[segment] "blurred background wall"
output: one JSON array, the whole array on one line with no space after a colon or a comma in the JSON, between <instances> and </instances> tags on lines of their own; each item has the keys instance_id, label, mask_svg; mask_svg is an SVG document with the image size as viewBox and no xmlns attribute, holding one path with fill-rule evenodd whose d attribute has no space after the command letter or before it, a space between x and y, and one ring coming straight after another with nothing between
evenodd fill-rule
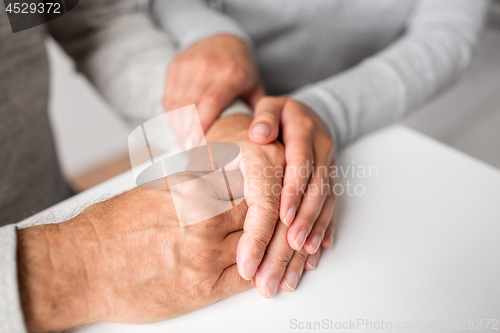
<instances>
[{"instance_id":1,"label":"blurred background wall","mask_svg":"<svg viewBox=\"0 0 500 333\"><path fill-rule=\"evenodd\" d=\"M75 72L73 62L52 39L47 40L52 77L50 106L51 118L61 165L66 178L72 182L77 189L85 189L124 171L130 167L128 158L127 139L131 129L94 89L83 76ZM461 80L450 89L427 105L402 121L406 125L494 166L500 169L500 1L495 1L491 8L488 23L479 44L471 67Z\"/></svg>"}]
</instances>

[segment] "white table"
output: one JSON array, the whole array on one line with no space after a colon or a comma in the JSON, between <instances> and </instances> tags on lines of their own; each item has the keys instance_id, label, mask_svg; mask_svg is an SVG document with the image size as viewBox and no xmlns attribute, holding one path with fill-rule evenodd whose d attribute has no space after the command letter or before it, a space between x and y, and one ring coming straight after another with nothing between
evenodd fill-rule
<instances>
[{"instance_id":1,"label":"white table","mask_svg":"<svg viewBox=\"0 0 500 333\"><path fill-rule=\"evenodd\" d=\"M400 325L421 325L424 332L445 332L445 329L431 322L468 327L463 320L475 319L474 327L487 324L486 318L500 320L500 171L494 168L402 126L393 126L368 136L352 145L341 154L339 165L363 167L375 166L378 170L378 178L374 172L371 178L344 179L358 185L358 194L364 188L364 195L341 196L336 211L339 226L334 249L325 252L316 270L305 274L297 290L292 293L281 292L272 299L263 299L254 289L234 296L206 308L172 320L148 325L98 324L83 328L80 332L281 332L298 331L309 322L318 322L325 325L321 331L335 331L328 325L344 325L343 332L355 328L346 326L349 322L370 321L375 332L387 331L379 325L392 325L393 329ZM120 192L134 185L132 175L128 172L53 207L51 211L69 213L77 203L84 202L104 193ZM371 331L369 324L358 325L358 331Z\"/></svg>"}]
</instances>

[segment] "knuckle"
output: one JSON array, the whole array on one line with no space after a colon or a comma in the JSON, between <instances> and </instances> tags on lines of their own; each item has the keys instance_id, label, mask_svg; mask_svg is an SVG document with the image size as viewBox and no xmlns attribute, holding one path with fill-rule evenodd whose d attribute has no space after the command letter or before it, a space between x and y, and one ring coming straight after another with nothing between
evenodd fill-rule
<instances>
[{"instance_id":1,"label":"knuckle","mask_svg":"<svg viewBox=\"0 0 500 333\"><path fill-rule=\"evenodd\" d=\"M234 80L239 81L243 80L247 77L247 73L239 64L232 62L227 65L225 73L227 77L231 78Z\"/></svg>"},{"instance_id":2,"label":"knuckle","mask_svg":"<svg viewBox=\"0 0 500 333\"><path fill-rule=\"evenodd\" d=\"M260 231L256 231L252 232L251 236L253 240L256 244L257 249L265 250L267 247L271 238L271 233L262 230Z\"/></svg>"},{"instance_id":3,"label":"knuckle","mask_svg":"<svg viewBox=\"0 0 500 333\"><path fill-rule=\"evenodd\" d=\"M311 230L313 226L316 223L320 212L315 210L309 210L305 212L304 211L304 215L299 224L304 228Z\"/></svg>"},{"instance_id":4,"label":"knuckle","mask_svg":"<svg viewBox=\"0 0 500 333\"><path fill-rule=\"evenodd\" d=\"M315 126L314 122L310 117L304 116L299 119L301 126L305 132L312 133L314 130Z\"/></svg>"},{"instance_id":5,"label":"knuckle","mask_svg":"<svg viewBox=\"0 0 500 333\"><path fill-rule=\"evenodd\" d=\"M293 255L297 256L297 258L300 262L304 263L307 259L309 255L304 249L299 250L301 251L295 252L295 254Z\"/></svg>"},{"instance_id":6,"label":"knuckle","mask_svg":"<svg viewBox=\"0 0 500 333\"><path fill-rule=\"evenodd\" d=\"M174 59L171 64L170 67L171 68L179 74L183 71L187 70L188 69L193 66L193 65L196 61L194 57L186 55L182 55L177 58Z\"/></svg>"},{"instance_id":7,"label":"knuckle","mask_svg":"<svg viewBox=\"0 0 500 333\"><path fill-rule=\"evenodd\" d=\"M204 95L203 99L206 104L212 105L217 103L220 98L218 94L214 92L209 92Z\"/></svg>"},{"instance_id":8,"label":"knuckle","mask_svg":"<svg viewBox=\"0 0 500 333\"><path fill-rule=\"evenodd\" d=\"M198 60L199 64L199 70L203 72L207 72L214 63L214 59L212 57L208 56L203 56Z\"/></svg>"},{"instance_id":9,"label":"knuckle","mask_svg":"<svg viewBox=\"0 0 500 333\"><path fill-rule=\"evenodd\" d=\"M292 251L281 251L274 253L270 253L270 259L280 267L285 268L287 267L292 257L293 253Z\"/></svg>"},{"instance_id":10,"label":"knuckle","mask_svg":"<svg viewBox=\"0 0 500 333\"><path fill-rule=\"evenodd\" d=\"M293 115L295 117L294 118L302 120L302 118L308 118L306 114L305 115L299 103L292 99L287 99L286 104L285 102L285 107L289 113Z\"/></svg>"},{"instance_id":11,"label":"knuckle","mask_svg":"<svg viewBox=\"0 0 500 333\"><path fill-rule=\"evenodd\" d=\"M248 232L252 239L260 249L266 249L271 239L274 232L274 225L265 225L262 227L256 228ZM276 200L267 200L266 199L267 203L261 204L256 204L260 209L259 217L261 221L272 221L276 222L278 218L279 208L279 199L276 198Z\"/></svg>"},{"instance_id":12,"label":"knuckle","mask_svg":"<svg viewBox=\"0 0 500 333\"><path fill-rule=\"evenodd\" d=\"M267 196L257 202L256 201L256 205L270 217L268 218L278 218L279 209L280 205L280 198L276 196Z\"/></svg>"}]
</instances>

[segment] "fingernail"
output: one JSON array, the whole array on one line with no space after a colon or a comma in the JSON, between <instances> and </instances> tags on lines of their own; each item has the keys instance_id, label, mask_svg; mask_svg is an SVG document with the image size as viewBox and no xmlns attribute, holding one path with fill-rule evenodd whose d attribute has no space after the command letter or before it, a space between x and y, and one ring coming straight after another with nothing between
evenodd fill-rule
<instances>
[{"instance_id":1,"label":"fingernail","mask_svg":"<svg viewBox=\"0 0 500 333\"><path fill-rule=\"evenodd\" d=\"M313 252L314 253L316 253L321 243L321 236L319 235L314 235L312 239L308 246Z\"/></svg>"},{"instance_id":2,"label":"fingernail","mask_svg":"<svg viewBox=\"0 0 500 333\"><path fill-rule=\"evenodd\" d=\"M299 231L294 240L294 243L296 247L296 250L299 251L303 246L305 242L307 235L307 231L303 229Z\"/></svg>"},{"instance_id":3,"label":"fingernail","mask_svg":"<svg viewBox=\"0 0 500 333\"><path fill-rule=\"evenodd\" d=\"M267 138L268 137L270 133L270 127L264 124L258 124L254 126L252 130L251 135L253 137Z\"/></svg>"},{"instance_id":4,"label":"fingernail","mask_svg":"<svg viewBox=\"0 0 500 333\"><path fill-rule=\"evenodd\" d=\"M243 275L242 277L246 280L251 280L254 276L256 272L259 265L259 262L257 261L251 261L244 266L243 271Z\"/></svg>"},{"instance_id":5,"label":"fingernail","mask_svg":"<svg viewBox=\"0 0 500 333\"><path fill-rule=\"evenodd\" d=\"M195 147L199 144L199 140L197 135L193 133L191 134L189 134L185 141L185 149L188 150L189 150Z\"/></svg>"},{"instance_id":6,"label":"fingernail","mask_svg":"<svg viewBox=\"0 0 500 333\"><path fill-rule=\"evenodd\" d=\"M306 263L311 269L315 269L317 264L317 260L316 255L310 255L307 260Z\"/></svg>"},{"instance_id":7,"label":"fingernail","mask_svg":"<svg viewBox=\"0 0 500 333\"><path fill-rule=\"evenodd\" d=\"M293 205L291 205L288 210L285 216L283 221L286 226L289 228L294 219L296 211L296 207Z\"/></svg>"},{"instance_id":8,"label":"fingernail","mask_svg":"<svg viewBox=\"0 0 500 333\"><path fill-rule=\"evenodd\" d=\"M285 283L289 289L294 290L297 288L298 282L299 277L297 273L293 272L291 272L287 274L285 281Z\"/></svg>"},{"instance_id":9,"label":"fingernail","mask_svg":"<svg viewBox=\"0 0 500 333\"><path fill-rule=\"evenodd\" d=\"M266 286L266 291L270 299L272 297L276 294L278 287L279 281L277 280L272 280L271 282L270 280Z\"/></svg>"}]
</instances>

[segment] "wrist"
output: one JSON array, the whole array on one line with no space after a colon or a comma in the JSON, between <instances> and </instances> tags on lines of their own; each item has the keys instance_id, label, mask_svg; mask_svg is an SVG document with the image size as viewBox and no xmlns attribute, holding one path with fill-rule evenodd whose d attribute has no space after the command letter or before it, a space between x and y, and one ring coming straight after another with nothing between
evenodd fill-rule
<instances>
[{"instance_id":1,"label":"wrist","mask_svg":"<svg viewBox=\"0 0 500 333\"><path fill-rule=\"evenodd\" d=\"M233 114L226 117L217 119L212 125L206 135L206 140L209 142L232 142L237 143L238 141L247 140L248 138L248 130L250 125L252 121L252 118L246 115L240 114Z\"/></svg>"},{"instance_id":2,"label":"wrist","mask_svg":"<svg viewBox=\"0 0 500 333\"><path fill-rule=\"evenodd\" d=\"M54 224L42 225L20 230L18 236L18 270L19 288L23 310L27 327L30 332L41 332L65 329L98 321L99 317L96 305L91 296L88 266L75 241L75 237L63 231L63 225L75 222L76 218L62 224Z\"/></svg>"}]
</instances>

